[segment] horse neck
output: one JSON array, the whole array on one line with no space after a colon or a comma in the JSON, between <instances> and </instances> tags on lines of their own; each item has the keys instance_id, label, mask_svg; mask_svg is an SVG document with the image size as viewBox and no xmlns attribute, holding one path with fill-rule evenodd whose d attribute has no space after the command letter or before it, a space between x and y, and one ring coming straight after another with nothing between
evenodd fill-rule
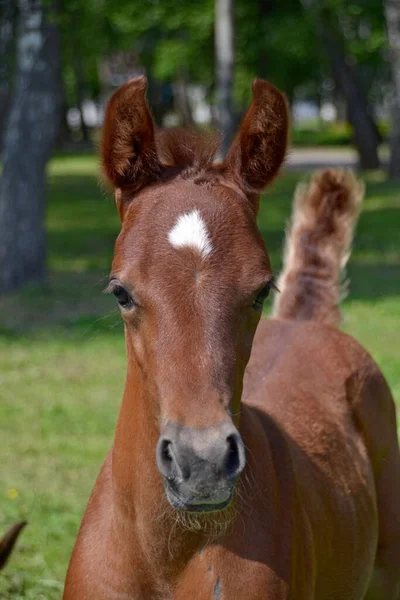
<instances>
[{"instance_id":1,"label":"horse neck","mask_svg":"<svg viewBox=\"0 0 400 600\"><path fill-rule=\"evenodd\" d=\"M150 562L157 561L157 569L160 570L160 565L165 565L165 570L174 573L179 572L191 558L206 542L202 533L182 530L177 513L172 508L166 498L161 477L156 465L155 450L159 435L156 398L151 386L144 376L128 347L128 362L126 383L115 436L112 459L113 494L119 520L124 533L130 532L136 553L138 544Z\"/></svg>"}]
</instances>

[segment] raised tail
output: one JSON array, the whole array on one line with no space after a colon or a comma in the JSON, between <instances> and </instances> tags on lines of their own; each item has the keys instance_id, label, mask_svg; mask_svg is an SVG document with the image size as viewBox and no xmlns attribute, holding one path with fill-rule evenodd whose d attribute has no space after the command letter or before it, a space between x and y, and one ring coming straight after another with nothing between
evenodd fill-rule
<instances>
[{"instance_id":1,"label":"raised tail","mask_svg":"<svg viewBox=\"0 0 400 600\"><path fill-rule=\"evenodd\" d=\"M343 296L342 282L342 274L349 257L353 233L364 194L364 185L356 179L352 172L345 170L320 170L315 173L308 184L299 184L295 192L291 225L287 233L283 270L278 281L278 287L282 293L276 295L273 318L316 321L337 325L340 321L339 303Z\"/></svg>"},{"instance_id":2,"label":"raised tail","mask_svg":"<svg viewBox=\"0 0 400 600\"><path fill-rule=\"evenodd\" d=\"M10 555L20 533L25 526L27 522L23 521L12 525L7 531L4 536L0 541L0 570L4 567Z\"/></svg>"}]
</instances>

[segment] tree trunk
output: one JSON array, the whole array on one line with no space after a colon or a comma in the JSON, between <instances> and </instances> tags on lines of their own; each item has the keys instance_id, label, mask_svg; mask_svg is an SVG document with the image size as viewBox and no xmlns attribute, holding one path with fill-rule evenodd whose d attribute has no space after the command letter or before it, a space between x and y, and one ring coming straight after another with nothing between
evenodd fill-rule
<instances>
[{"instance_id":1,"label":"tree trunk","mask_svg":"<svg viewBox=\"0 0 400 600\"><path fill-rule=\"evenodd\" d=\"M3 136L8 114L12 88L12 82L13 62L12 58L15 21L16 12L13 0L3 0L0 4L0 152L1 152Z\"/></svg>"},{"instance_id":2,"label":"tree trunk","mask_svg":"<svg viewBox=\"0 0 400 600\"><path fill-rule=\"evenodd\" d=\"M390 57L393 85L393 98L392 117L390 143L391 151L389 166L389 176L394 179L400 179L400 0L385 0L385 12L390 49Z\"/></svg>"},{"instance_id":3,"label":"tree trunk","mask_svg":"<svg viewBox=\"0 0 400 600\"><path fill-rule=\"evenodd\" d=\"M152 113L158 126L162 126L166 114L174 108L174 101L173 86L169 83L161 83L156 80L149 73L147 74L148 82L147 96L149 101L149 104L152 108Z\"/></svg>"},{"instance_id":4,"label":"tree trunk","mask_svg":"<svg viewBox=\"0 0 400 600\"><path fill-rule=\"evenodd\" d=\"M188 96L187 81L187 76L185 73L181 73L174 83L173 88L174 105L175 109L179 115L183 125L186 126L193 127L195 123L193 118L192 111L190 105Z\"/></svg>"},{"instance_id":5,"label":"tree trunk","mask_svg":"<svg viewBox=\"0 0 400 600\"><path fill-rule=\"evenodd\" d=\"M72 67L74 72L75 84L75 96L76 102L80 115L80 126L83 142L89 142L90 140L89 130L84 119L84 113L83 106L85 98L85 70L83 64L83 54L80 47L81 46L76 24L79 23L79 13L73 13L74 18L71 19L70 23L72 30L72 40L73 44L72 53Z\"/></svg>"},{"instance_id":6,"label":"tree trunk","mask_svg":"<svg viewBox=\"0 0 400 600\"><path fill-rule=\"evenodd\" d=\"M359 155L360 167L363 169L375 169L380 167L378 152L379 136L378 138L377 129L371 116L368 111L367 103L358 82L354 69L348 62L340 44L330 32L321 23L320 30L320 35L331 65L333 76L338 87L342 93L346 101L349 121L353 128L354 138L354 142Z\"/></svg>"},{"instance_id":7,"label":"tree trunk","mask_svg":"<svg viewBox=\"0 0 400 600\"><path fill-rule=\"evenodd\" d=\"M232 97L234 61L234 0L216 0L215 44L216 70L216 93L217 115L220 129L223 136L222 145L222 152L225 156L233 137L235 117L234 116Z\"/></svg>"},{"instance_id":8,"label":"tree trunk","mask_svg":"<svg viewBox=\"0 0 400 600\"><path fill-rule=\"evenodd\" d=\"M89 130L84 119L84 112L83 108L85 96L83 72L81 62L77 56L74 62L75 86L75 95L77 102L77 107L79 111L80 115L80 127L82 138L84 142L90 142Z\"/></svg>"},{"instance_id":9,"label":"tree trunk","mask_svg":"<svg viewBox=\"0 0 400 600\"><path fill-rule=\"evenodd\" d=\"M45 274L45 243L44 220L45 198L45 168L56 138L60 117L61 93L59 36L58 32L56 0L19 0L19 17L17 43L16 85L4 140L3 161L3 172L0 184L0 293L18 288L30 280L43 281Z\"/></svg>"}]
</instances>

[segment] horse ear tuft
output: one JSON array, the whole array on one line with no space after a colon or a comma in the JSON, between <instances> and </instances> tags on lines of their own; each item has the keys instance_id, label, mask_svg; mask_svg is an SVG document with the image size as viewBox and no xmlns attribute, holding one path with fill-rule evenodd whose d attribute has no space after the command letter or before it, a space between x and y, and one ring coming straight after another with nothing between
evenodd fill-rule
<instances>
[{"instance_id":1,"label":"horse ear tuft","mask_svg":"<svg viewBox=\"0 0 400 600\"><path fill-rule=\"evenodd\" d=\"M255 79L252 86L253 94L253 100L242 122L238 133L223 163L223 170L236 180L243 190L248 193L259 194L263 189L277 174L285 158L288 134L288 111L286 97L270 83L260 79Z\"/></svg>"},{"instance_id":2,"label":"horse ear tuft","mask_svg":"<svg viewBox=\"0 0 400 600\"><path fill-rule=\"evenodd\" d=\"M161 172L161 165L157 156L154 131L154 124L146 102L145 96L147 81L143 75L129 81L118 89L111 98L107 106L103 131L101 151L103 171L108 180L117 188L127 189L131 192L137 191L142 187L158 179Z\"/></svg>"}]
</instances>

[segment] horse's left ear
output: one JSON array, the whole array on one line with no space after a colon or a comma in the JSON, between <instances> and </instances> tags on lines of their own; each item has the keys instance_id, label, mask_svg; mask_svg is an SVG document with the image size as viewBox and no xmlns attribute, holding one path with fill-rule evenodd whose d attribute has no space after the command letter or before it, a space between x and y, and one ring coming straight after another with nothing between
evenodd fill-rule
<instances>
[{"instance_id":1,"label":"horse's left ear","mask_svg":"<svg viewBox=\"0 0 400 600\"><path fill-rule=\"evenodd\" d=\"M284 95L270 83L257 78L253 83L253 101L242 122L238 133L222 165L222 170L234 178L239 185L248 194L259 194L263 189L277 174L284 160L286 151L288 134L288 113L287 102Z\"/></svg>"}]
</instances>

